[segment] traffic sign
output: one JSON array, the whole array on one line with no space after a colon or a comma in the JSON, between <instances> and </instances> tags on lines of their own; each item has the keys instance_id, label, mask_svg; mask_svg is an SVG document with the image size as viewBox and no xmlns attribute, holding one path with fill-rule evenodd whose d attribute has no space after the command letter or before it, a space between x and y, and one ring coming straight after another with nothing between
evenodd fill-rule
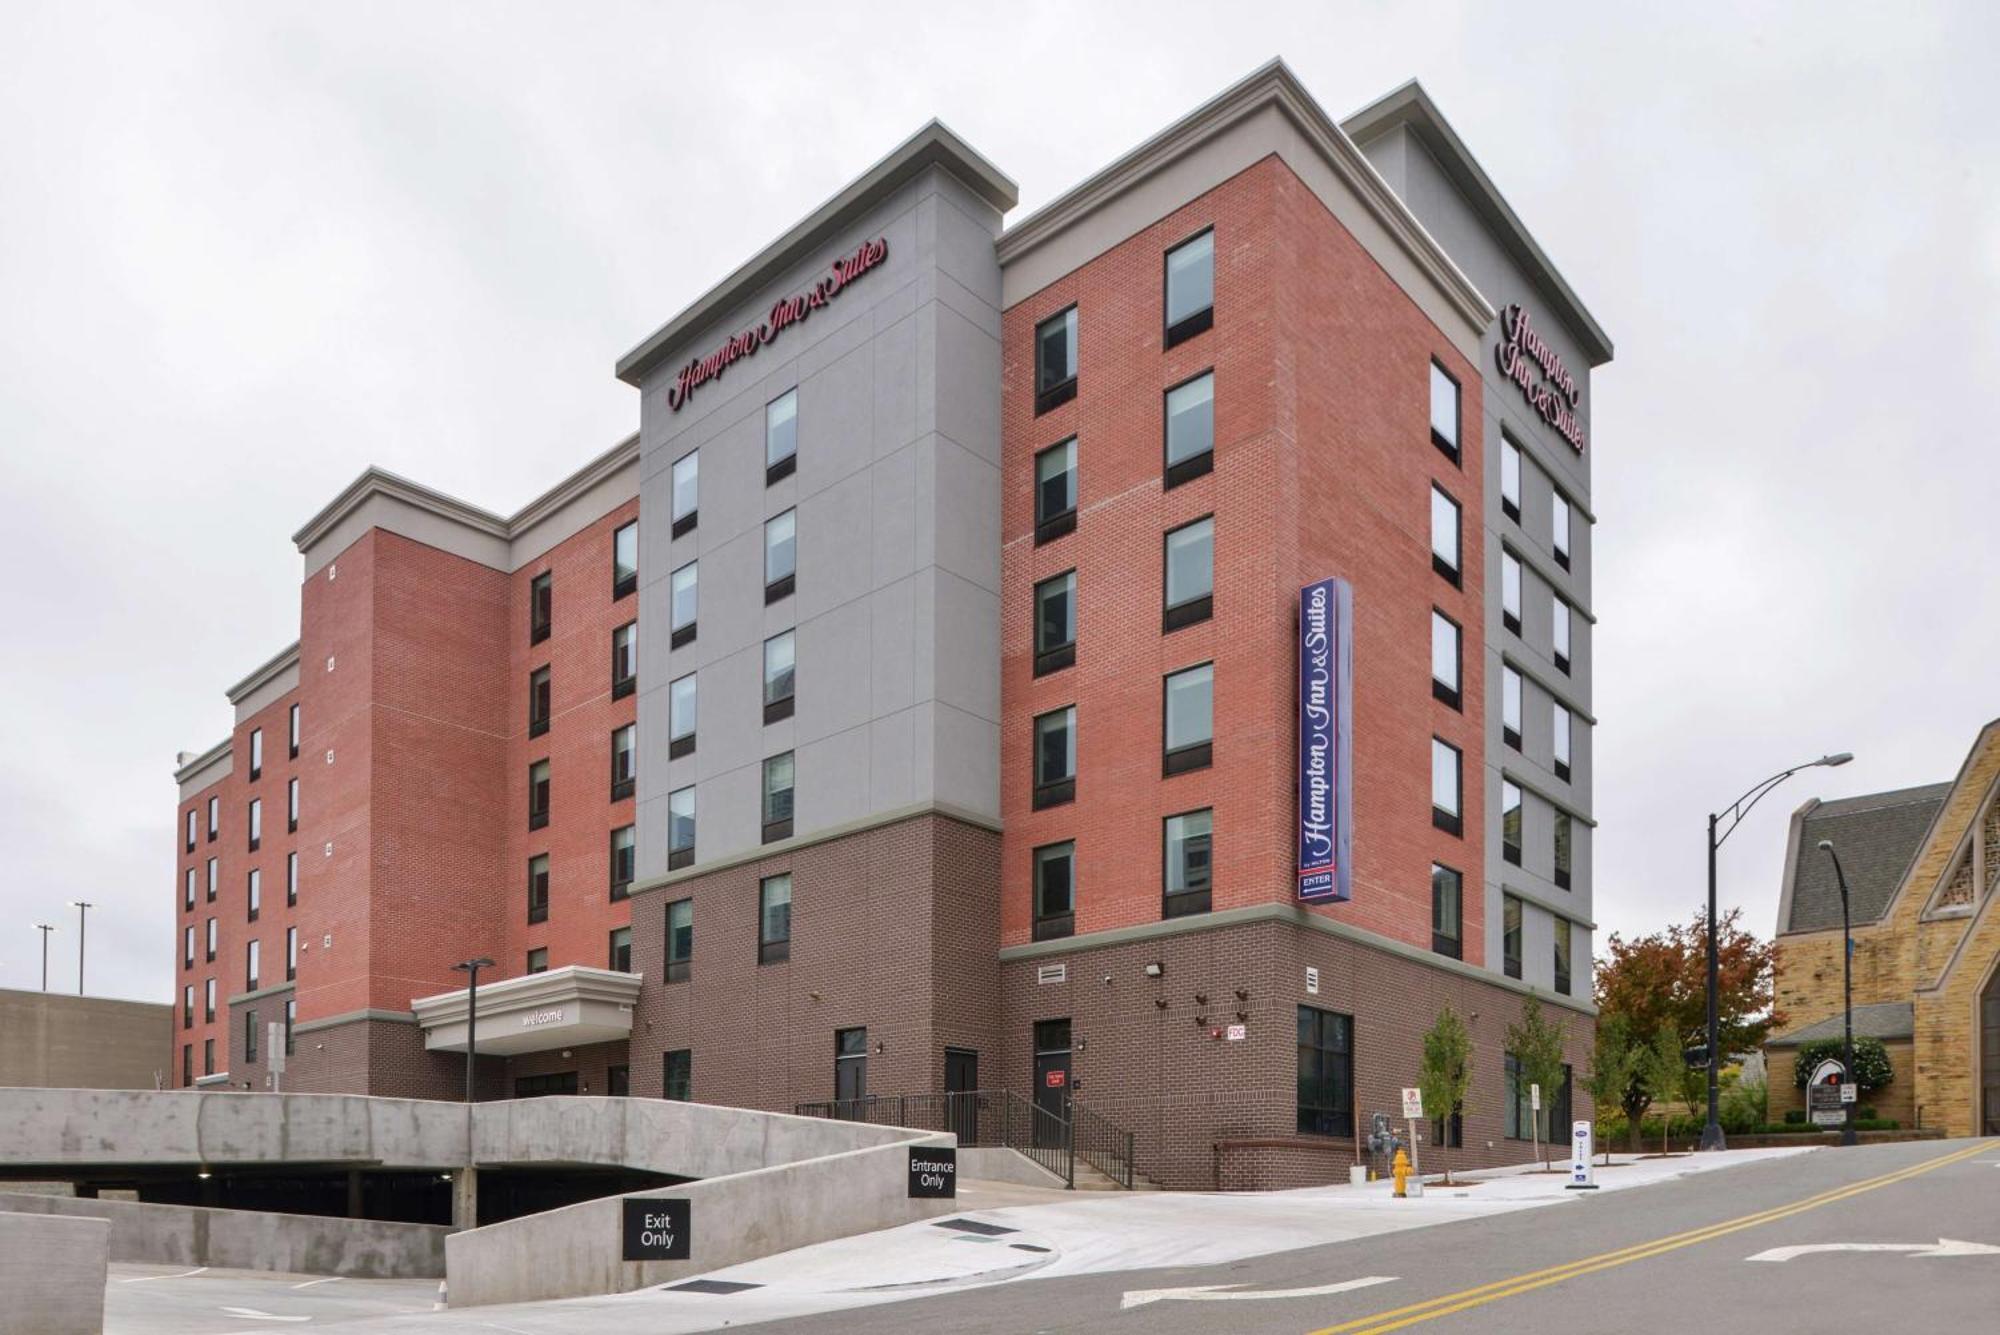
<instances>
[{"instance_id":1,"label":"traffic sign","mask_svg":"<svg viewBox=\"0 0 2000 1335\"><path fill-rule=\"evenodd\" d=\"M1421 1120L1424 1116L1422 1101L1422 1092L1420 1088L1403 1088L1402 1093L1403 1116L1410 1120Z\"/></svg>"}]
</instances>

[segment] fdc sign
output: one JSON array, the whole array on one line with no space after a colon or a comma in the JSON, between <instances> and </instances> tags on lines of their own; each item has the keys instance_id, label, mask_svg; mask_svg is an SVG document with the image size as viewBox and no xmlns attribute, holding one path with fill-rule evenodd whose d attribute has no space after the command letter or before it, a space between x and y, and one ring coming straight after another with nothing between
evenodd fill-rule
<instances>
[{"instance_id":1,"label":"fdc sign","mask_svg":"<svg viewBox=\"0 0 2000 1335\"><path fill-rule=\"evenodd\" d=\"M623 1260L630 1261L689 1259L691 1255L691 1206L688 1198L626 1198L623 1202Z\"/></svg>"},{"instance_id":2,"label":"fdc sign","mask_svg":"<svg viewBox=\"0 0 2000 1335\"><path fill-rule=\"evenodd\" d=\"M908 1172L908 1197L912 1199L929 1198L955 1199L956 1161L956 1148L911 1147L909 1151Z\"/></svg>"}]
</instances>

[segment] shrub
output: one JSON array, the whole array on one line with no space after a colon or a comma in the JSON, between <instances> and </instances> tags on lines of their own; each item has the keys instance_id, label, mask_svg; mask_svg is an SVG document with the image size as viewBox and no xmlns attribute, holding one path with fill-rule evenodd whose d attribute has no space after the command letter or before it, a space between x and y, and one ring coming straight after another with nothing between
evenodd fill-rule
<instances>
[{"instance_id":1,"label":"shrub","mask_svg":"<svg viewBox=\"0 0 2000 1335\"><path fill-rule=\"evenodd\" d=\"M1882 1041L1874 1038L1856 1038L1853 1043L1854 1070L1850 1073L1863 1092L1879 1089L1893 1080L1893 1069ZM1815 1068L1826 1059L1840 1060L1843 1048L1843 1039L1835 1037L1811 1041L1800 1046L1795 1057L1795 1085L1802 1089L1806 1087Z\"/></svg>"},{"instance_id":2,"label":"shrub","mask_svg":"<svg viewBox=\"0 0 2000 1335\"><path fill-rule=\"evenodd\" d=\"M1784 1122L1788 1125L1796 1125L1803 1124L1806 1120L1806 1111L1802 1109L1787 1109L1784 1114Z\"/></svg>"}]
</instances>

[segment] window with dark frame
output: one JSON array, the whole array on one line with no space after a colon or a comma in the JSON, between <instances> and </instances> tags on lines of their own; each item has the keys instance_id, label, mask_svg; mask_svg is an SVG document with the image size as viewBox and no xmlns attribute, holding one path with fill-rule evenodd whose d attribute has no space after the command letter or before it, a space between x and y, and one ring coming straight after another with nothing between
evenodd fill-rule
<instances>
[{"instance_id":1,"label":"window with dark frame","mask_svg":"<svg viewBox=\"0 0 2000 1335\"><path fill-rule=\"evenodd\" d=\"M1508 631L1518 636L1521 632L1522 578L1520 561L1511 553L1503 550L1501 557L1503 626Z\"/></svg>"},{"instance_id":2,"label":"window with dark frame","mask_svg":"<svg viewBox=\"0 0 2000 1335\"><path fill-rule=\"evenodd\" d=\"M545 922L548 918L549 904L550 859L548 854L532 856L528 861L527 878L527 922L532 924Z\"/></svg>"},{"instance_id":3,"label":"window with dark frame","mask_svg":"<svg viewBox=\"0 0 2000 1335\"><path fill-rule=\"evenodd\" d=\"M771 485L794 472L796 468L798 400L798 389L794 388L769 403L766 410L766 486Z\"/></svg>"},{"instance_id":4,"label":"window with dark frame","mask_svg":"<svg viewBox=\"0 0 2000 1335\"><path fill-rule=\"evenodd\" d=\"M1503 969L1505 976L1518 980L1522 978L1522 903L1517 897L1503 895Z\"/></svg>"},{"instance_id":5,"label":"window with dark frame","mask_svg":"<svg viewBox=\"0 0 2000 1335\"><path fill-rule=\"evenodd\" d=\"M764 532L765 599L767 605L790 595L795 591L796 573L796 510L788 510L766 521Z\"/></svg>"},{"instance_id":6,"label":"window with dark frame","mask_svg":"<svg viewBox=\"0 0 2000 1335\"><path fill-rule=\"evenodd\" d=\"M186 844L185 851L190 853L195 850L198 840L198 812L193 808L189 808L185 818Z\"/></svg>"},{"instance_id":7,"label":"window with dark frame","mask_svg":"<svg viewBox=\"0 0 2000 1335\"><path fill-rule=\"evenodd\" d=\"M608 1064L606 1068L606 1093L608 1097L630 1097L630 1064L620 1064Z\"/></svg>"},{"instance_id":8,"label":"window with dark frame","mask_svg":"<svg viewBox=\"0 0 2000 1335\"><path fill-rule=\"evenodd\" d=\"M549 730L551 715L551 667L545 666L531 672L528 687L528 734L531 738L543 735Z\"/></svg>"},{"instance_id":9,"label":"window with dark frame","mask_svg":"<svg viewBox=\"0 0 2000 1335\"><path fill-rule=\"evenodd\" d=\"M1164 590L1163 633L1209 619L1213 613L1213 518L1212 514L1171 530L1164 536L1163 582Z\"/></svg>"},{"instance_id":10,"label":"window with dark frame","mask_svg":"<svg viewBox=\"0 0 2000 1335\"><path fill-rule=\"evenodd\" d=\"M219 796L211 796L207 803L207 839L212 842L219 836L219 823L220 801Z\"/></svg>"},{"instance_id":11,"label":"window with dark frame","mask_svg":"<svg viewBox=\"0 0 2000 1335\"><path fill-rule=\"evenodd\" d=\"M1073 800L1075 793L1076 767L1076 711L1073 705L1038 716L1034 721L1034 747L1035 763L1032 808L1041 809Z\"/></svg>"},{"instance_id":12,"label":"window with dark frame","mask_svg":"<svg viewBox=\"0 0 2000 1335\"><path fill-rule=\"evenodd\" d=\"M545 759L530 764L528 780L528 796L529 800L528 825L531 830L545 828L549 822L551 802L551 773L550 762Z\"/></svg>"},{"instance_id":13,"label":"window with dark frame","mask_svg":"<svg viewBox=\"0 0 2000 1335\"><path fill-rule=\"evenodd\" d=\"M1559 701L1552 701L1551 726L1553 771L1559 780L1570 781L1572 772L1571 767L1572 716L1568 707Z\"/></svg>"},{"instance_id":14,"label":"window with dark frame","mask_svg":"<svg viewBox=\"0 0 2000 1335\"><path fill-rule=\"evenodd\" d=\"M203 1040L203 1075L207 1076L216 1074L214 1061L215 1051L215 1042L213 1038Z\"/></svg>"},{"instance_id":15,"label":"window with dark frame","mask_svg":"<svg viewBox=\"0 0 2000 1335\"><path fill-rule=\"evenodd\" d=\"M184 870L184 908L189 911L194 908L197 897L197 873L195 868L190 867Z\"/></svg>"},{"instance_id":16,"label":"window with dark frame","mask_svg":"<svg viewBox=\"0 0 2000 1335\"><path fill-rule=\"evenodd\" d=\"M195 1006L195 990L192 984L186 984L183 989L183 1030L190 1029L194 1026Z\"/></svg>"},{"instance_id":17,"label":"window with dark frame","mask_svg":"<svg viewBox=\"0 0 2000 1335\"><path fill-rule=\"evenodd\" d=\"M677 649L693 642L697 635L698 589L698 562L691 561L674 571L670 578L670 648Z\"/></svg>"},{"instance_id":18,"label":"window with dark frame","mask_svg":"<svg viewBox=\"0 0 2000 1335\"><path fill-rule=\"evenodd\" d=\"M261 778L263 767L263 729L254 727L249 734L249 780L253 782Z\"/></svg>"},{"instance_id":19,"label":"window with dark frame","mask_svg":"<svg viewBox=\"0 0 2000 1335\"><path fill-rule=\"evenodd\" d=\"M1552 620L1552 660L1557 670L1567 675L1571 668L1571 607L1559 594L1551 594Z\"/></svg>"},{"instance_id":20,"label":"window with dark frame","mask_svg":"<svg viewBox=\"0 0 2000 1335\"><path fill-rule=\"evenodd\" d=\"M635 792L637 759L636 724L627 724L611 732L610 801L615 802L631 798Z\"/></svg>"},{"instance_id":21,"label":"window with dark frame","mask_svg":"<svg viewBox=\"0 0 2000 1335\"><path fill-rule=\"evenodd\" d=\"M212 977L205 980L204 999L204 1023L213 1023L216 1016L217 988L216 980Z\"/></svg>"},{"instance_id":22,"label":"window with dark frame","mask_svg":"<svg viewBox=\"0 0 2000 1335\"><path fill-rule=\"evenodd\" d=\"M295 1043L294 1028L296 1020L296 1000L288 997L284 1004L284 1031L283 1038L284 1052L288 1057L295 1055Z\"/></svg>"},{"instance_id":23,"label":"window with dark frame","mask_svg":"<svg viewBox=\"0 0 2000 1335\"><path fill-rule=\"evenodd\" d=\"M678 759L692 754L696 751L698 731L698 677L694 672L671 681L669 688L669 759Z\"/></svg>"},{"instance_id":24,"label":"window with dark frame","mask_svg":"<svg viewBox=\"0 0 2000 1335\"><path fill-rule=\"evenodd\" d=\"M532 579L530 584L531 644L538 644L548 639L552 631L552 572L545 571Z\"/></svg>"},{"instance_id":25,"label":"window with dark frame","mask_svg":"<svg viewBox=\"0 0 2000 1335\"><path fill-rule=\"evenodd\" d=\"M1572 995L1572 961L1573 929L1570 920L1556 916L1553 920L1553 976L1555 992L1562 995Z\"/></svg>"},{"instance_id":26,"label":"window with dark frame","mask_svg":"<svg viewBox=\"0 0 2000 1335\"><path fill-rule=\"evenodd\" d=\"M217 956L218 946L218 919L210 916L206 921L205 962L214 962Z\"/></svg>"},{"instance_id":27,"label":"window with dark frame","mask_svg":"<svg viewBox=\"0 0 2000 1335\"><path fill-rule=\"evenodd\" d=\"M1522 456L1520 448L1510 437L1503 433L1501 444L1501 471L1500 490L1503 512L1507 518L1519 522L1521 518Z\"/></svg>"},{"instance_id":28,"label":"window with dark frame","mask_svg":"<svg viewBox=\"0 0 2000 1335\"><path fill-rule=\"evenodd\" d=\"M1212 809L1202 809L1167 817L1163 823L1163 920L1210 912L1212 899Z\"/></svg>"},{"instance_id":29,"label":"window with dark frame","mask_svg":"<svg viewBox=\"0 0 2000 1335\"><path fill-rule=\"evenodd\" d=\"M690 977L694 941L693 902L690 897L668 903L665 912L666 982L685 982Z\"/></svg>"},{"instance_id":30,"label":"window with dark frame","mask_svg":"<svg viewBox=\"0 0 2000 1335\"><path fill-rule=\"evenodd\" d=\"M788 960L791 934L792 880L789 872L760 879L759 887L759 965Z\"/></svg>"},{"instance_id":31,"label":"window with dark frame","mask_svg":"<svg viewBox=\"0 0 2000 1335\"><path fill-rule=\"evenodd\" d=\"M794 754L790 751L766 759L763 764L762 787L762 842L771 843L791 837L794 826L794 801L795 767Z\"/></svg>"},{"instance_id":32,"label":"window with dark frame","mask_svg":"<svg viewBox=\"0 0 2000 1335\"><path fill-rule=\"evenodd\" d=\"M1214 464L1214 375L1211 369L1167 390L1164 396L1164 488L1171 488L1212 471Z\"/></svg>"},{"instance_id":33,"label":"window with dark frame","mask_svg":"<svg viewBox=\"0 0 2000 1335\"><path fill-rule=\"evenodd\" d=\"M1430 364L1430 432L1432 443L1456 464L1460 459L1461 399L1459 382L1433 360Z\"/></svg>"},{"instance_id":34,"label":"window with dark frame","mask_svg":"<svg viewBox=\"0 0 2000 1335\"><path fill-rule=\"evenodd\" d=\"M1503 859L1514 866L1522 865L1522 829L1523 813L1521 788L1511 781L1503 779L1501 786L1501 836Z\"/></svg>"},{"instance_id":35,"label":"window with dark frame","mask_svg":"<svg viewBox=\"0 0 2000 1335\"><path fill-rule=\"evenodd\" d=\"M287 833L297 832L300 815L300 780L295 777L288 780L287 791Z\"/></svg>"},{"instance_id":36,"label":"window with dark frame","mask_svg":"<svg viewBox=\"0 0 2000 1335\"><path fill-rule=\"evenodd\" d=\"M538 947L527 951L525 966L525 973L532 974L549 971L549 953L547 947Z\"/></svg>"},{"instance_id":37,"label":"window with dark frame","mask_svg":"<svg viewBox=\"0 0 2000 1335\"><path fill-rule=\"evenodd\" d=\"M248 851L255 852L261 848L261 798L252 798L248 804L247 814L248 818Z\"/></svg>"},{"instance_id":38,"label":"window with dark frame","mask_svg":"<svg viewBox=\"0 0 2000 1335\"><path fill-rule=\"evenodd\" d=\"M301 723L300 704L294 703L288 709L288 758L296 759L300 753Z\"/></svg>"},{"instance_id":39,"label":"window with dark frame","mask_svg":"<svg viewBox=\"0 0 2000 1335\"><path fill-rule=\"evenodd\" d=\"M298 893L299 869L299 856L297 852L288 852L286 868L286 900L288 906L296 906Z\"/></svg>"},{"instance_id":40,"label":"window with dark frame","mask_svg":"<svg viewBox=\"0 0 2000 1335\"><path fill-rule=\"evenodd\" d=\"M1203 663L1166 675L1163 684L1163 776L1170 776L1208 767L1212 762L1213 738L1213 663Z\"/></svg>"},{"instance_id":41,"label":"window with dark frame","mask_svg":"<svg viewBox=\"0 0 2000 1335\"><path fill-rule=\"evenodd\" d=\"M1035 330L1036 363L1035 380L1035 413L1039 415L1073 399L1077 390L1078 364L1078 311L1073 305L1040 323Z\"/></svg>"},{"instance_id":42,"label":"window with dark frame","mask_svg":"<svg viewBox=\"0 0 2000 1335\"><path fill-rule=\"evenodd\" d=\"M245 991L255 991L261 986L261 943L259 939L253 938L246 943L246 967L245 974L246 982Z\"/></svg>"},{"instance_id":43,"label":"window with dark frame","mask_svg":"<svg viewBox=\"0 0 2000 1335\"><path fill-rule=\"evenodd\" d=\"M184 969L191 969L195 959L195 928L191 923L184 927Z\"/></svg>"},{"instance_id":44,"label":"window with dark frame","mask_svg":"<svg viewBox=\"0 0 2000 1335\"><path fill-rule=\"evenodd\" d=\"M1573 1088L1572 1069L1565 1063L1561 1084L1556 1090L1543 1090L1541 1111L1537 1114L1532 1108L1532 1091L1514 1054L1508 1053L1504 1055L1503 1134L1508 1139L1528 1140L1537 1134L1546 1144L1552 1132L1570 1123Z\"/></svg>"},{"instance_id":45,"label":"window with dark frame","mask_svg":"<svg viewBox=\"0 0 2000 1335\"><path fill-rule=\"evenodd\" d=\"M1461 872L1434 862L1431 867L1433 916L1433 952L1454 959L1463 957L1462 935L1463 881Z\"/></svg>"},{"instance_id":46,"label":"window with dark frame","mask_svg":"<svg viewBox=\"0 0 2000 1335\"><path fill-rule=\"evenodd\" d=\"M1432 793L1433 801L1432 820L1434 827L1456 836L1462 834L1462 751L1441 738L1433 737L1432 754Z\"/></svg>"},{"instance_id":47,"label":"window with dark frame","mask_svg":"<svg viewBox=\"0 0 2000 1335\"><path fill-rule=\"evenodd\" d=\"M1566 570L1571 569L1571 506L1560 491L1552 491L1551 502L1551 546L1553 558L1559 567Z\"/></svg>"},{"instance_id":48,"label":"window with dark frame","mask_svg":"<svg viewBox=\"0 0 2000 1335\"><path fill-rule=\"evenodd\" d=\"M1297 1009L1297 1133L1350 1138L1354 1135L1353 1086L1353 1019L1349 1016L1301 1004Z\"/></svg>"},{"instance_id":49,"label":"window with dark frame","mask_svg":"<svg viewBox=\"0 0 2000 1335\"><path fill-rule=\"evenodd\" d=\"M182 1083L184 1087L192 1086L194 1078L193 1073L193 1044L182 1044Z\"/></svg>"},{"instance_id":50,"label":"window with dark frame","mask_svg":"<svg viewBox=\"0 0 2000 1335\"><path fill-rule=\"evenodd\" d=\"M614 700L624 698L636 691L638 642L635 620L613 630L611 649L611 696Z\"/></svg>"},{"instance_id":51,"label":"window with dark frame","mask_svg":"<svg viewBox=\"0 0 2000 1335\"><path fill-rule=\"evenodd\" d=\"M1433 484L1431 490L1431 546L1434 571L1446 579L1455 587L1460 587L1462 582L1461 551L1461 526L1462 512L1459 503L1439 486Z\"/></svg>"},{"instance_id":52,"label":"window with dark frame","mask_svg":"<svg viewBox=\"0 0 2000 1335\"><path fill-rule=\"evenodd\" d=\"M613 928L608 935L608 960L607 967L611 972L632 973L631 962L632 951L630 926Z\"/></svg>"},{"instance_id":53,"label":"window with dark frame","mask_svg":"<svg viewBox=\"0 0 2000 1335\"><path fill-rule=\"evenodd\" d=\"M294 926L286 929L286 981L296 981L298 948L298 929Z\"/></svg>"},{"instance_id":54,"label":"window with dark frame","mask_svg":"<svg viewBox=\"0 0 2000 1335\"><path fill-rule=\"evenodd\" d=\"M860 1119L865 1115L861 1105L867 1100L866 1072L868 1051L867 1030L863 1026L835 1030L835 1102L842 1116Z\"/></svg>"},{"instance_id":55,"label":"window with dark frame","mask_svg":"<svg viewBox=\"0 0 2000 1335\"><path fill-rule=\"evenodd\" d=\"M206 902L213 902L217 899L219 891L218 879L219 875L219 861L216 857L206 859Z\"/></svg>"},{"instance_id":56,"label":"window with dark frame","mask_svg":"<svg viewBox=\"0 0 2000 1335\"><path fill-rule=\"evenodd\" d=\"M668 804L668 870L676 870L692 865L695 856L696 840L696 789L691 785L669 793Z\"/></svg>"},{"instance_id":57,"label":"window with dark frame","mask_svg":"<svg viewBox=\"0 0 2000 1335\"><path fill-rule=\"evenodd\" d=\"M1072 436L1066 440L1042 450L1035 458L1035 543L1039 545L1069 533L1076 527L1078 499L1077 438Z\"/></svg>"},{"instance_id":58,"label":"window with dark frame","mask_svg":"<svg viewBox=\"0 0 2000 1335\"><path fill-rule=\"evenodd\" d=\"M1505 745L1518 751L1522 745L1523 688L1521 674L1511 666L1503 665L1502 678L1503 685L1502 702L1503 741Z\"/></svg>"},{"instance_id":59,"label":"window with dark frame","mask_svg":"<svg viewBox=\"0 0 2000 1335\"><path fill-rule=\"evenodd\" d=\"M611 830L609 838L609 899L614 902L628 898L635 874L636 848L636 827L631 824Z\"/></svg>"},{"instance_id":60,"label":"window with dark frame","mask_svg":"<svg viewBox=\"0 0 2000 1335\"><path fill-rule=\"evenodd\" d=\"M1553 867L1552 880L1559 889L1569 890L1572 883L1573 835L1573 818L1568 812L1559 809L1554 812L1552 826Z\"/></svg>"},{"instance_id":61,"label":"window with dark frame","mask_svg":"<svg viewBox=\"0 0 2000 1335\"><path fill-rule=\"evenodd\" d=\"M246 922L256 922L261 915L261 869L253 868L246 873Z\"/></svg>"},{"instance_id":62,"label":"window with dark frame","mask_svg":"<svg viewBox=\"0 0 2000 1335\"><path fill-rule=\"evenodd\" d=\"M1070 937L1074 930L1074 840L1037 847L1032 854L1034 913L1031 939L1038 941Z\"/></svg>"},{"instance_id":63,"label":"window with dark frame","mask_svg":"<svg viewBox=\"0 0 2000 1335\"><path fill-rule=\"evenodd\" d=\"M696 529L698 524L699 466L699 451L695 449L674 462L671 473L671 492L672 498L670 539L677 539Z\"/></svg>"},{"instance_id":64,"label":"window with dark frame","mask_svg":"<svg viewBox=\"0 0 2000 1335\"><path fill-rule=\"evenodd\" d=\"M636 518L616 529L613 536L613 601L626 597L636 591L639 577L639 526Z\"/></svg>"},{"instance_id":65,"label":"window with dark frame","mask_svg":"<svg viewBox=\"0 0 2000 1335\"><path fill-rule=\"evenodd\" d=\"M795 631L787 630L766 640L763 647L763 722L768 725L793 716L795 708Z\"/></svg>"},{"instance_id":66,"label":"window with dark frame","mask_svg":"<svg viewBox=\"0 0 2000 1335\"><path fill-rule=\"evenodd\" d=\"M1211 328L1213 324L1214 234L1212 227L1167 251L1165 257L1165 315L1164 346L1170 348Z\"/></svg>"},{"instance_id":67,"label":"window with dark frame","mask_svg":"<svg viewBox=\"0 0 2000 1335\"><path fill-rule=\"evenodd\" d=\"M1433 1144L1446 1149L1463 1148L1463 1105L1459 1103L1448 1117L1438 1117L1431 1121Z\"/></svg>"},{"instance_id":68,"label":"window with dark frame","mask_svg":"<svg viewBox=\"0 0 2000 1335\"><path fill-rule=\"evenodd\" d=\"M258 1012L252 1008L245 1010L243 1017L244 1025L244 1053L246 1064L258 1062Z\"/></svg>"},{"instance_id":69,"label":"window with dark frame","mask_svg":"<svg viewBox=\"0 0 2000 1335\"><path fill-rule=\"evenodd\" d=\"M692 1093L692 1054L690 1049L669 1050L663 1054L663 1098L672 1101L690 1102Z\"/></svg>"},{"instance_id":70,"label":"window with dark frame","mask_svg":"<svg viewBox=\"0 0 2000 1335\"><path fill-rule=\"evenodd\" d=\"M1462 709L1461 683L1462 663L1462 644L1461 629L1459 624L1434 607L1431 620L1432 638L1431 651L1432 693L1435 699L1456 710Z\"/></svg>"},{"instance_id":71,"label":"window with dark frame","mask_svg":"<svg viewBox=\"0 0 2000 1335\"><path fill-rule=\"evenodd\" d=\"M1041 676L1070 666L1075 662L1076 644L1076 577L1073 569L1038 583L1034 589L1034 675Z\"/></svg>"}]
</instances>

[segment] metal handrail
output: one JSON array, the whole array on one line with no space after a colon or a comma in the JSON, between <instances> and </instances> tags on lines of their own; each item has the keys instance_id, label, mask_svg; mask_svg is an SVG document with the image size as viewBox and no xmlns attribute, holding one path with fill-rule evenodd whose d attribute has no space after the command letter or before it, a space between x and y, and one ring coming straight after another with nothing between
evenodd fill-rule
<instances>
[{"instance_id":1,"label":"metal handrail","mask_svg":"<svg viewBox=\"0 0 2000 1335\"><path fill-rule=\"evenodd\" d=\"M1117 1126L1098 1112L1073 1099L1069 1104L1074 1140L1074 1153L1127 1191L1133 1189L1135 1174L1133 1133Z\"/></svg>"},{"instance_id":2,"label":"metal handrail","mask_svg":"<svg viewBox=\"0 0 2000 1335\"><path fill-rule=\"evenodd\" d=\"M1016 1091L1001 1089L827 1100L795 1104L795 1114L953 1133L961 1146L1006 1148L1017 1151L1074 1188L1078 1113L1090 1119L1089 1141L1099 1170L1129 1188L1132 1181L1132 1137L1095 1113L1066 1100L1060 1111L1047 1108Z\"/></svg>"}]
</instances>

